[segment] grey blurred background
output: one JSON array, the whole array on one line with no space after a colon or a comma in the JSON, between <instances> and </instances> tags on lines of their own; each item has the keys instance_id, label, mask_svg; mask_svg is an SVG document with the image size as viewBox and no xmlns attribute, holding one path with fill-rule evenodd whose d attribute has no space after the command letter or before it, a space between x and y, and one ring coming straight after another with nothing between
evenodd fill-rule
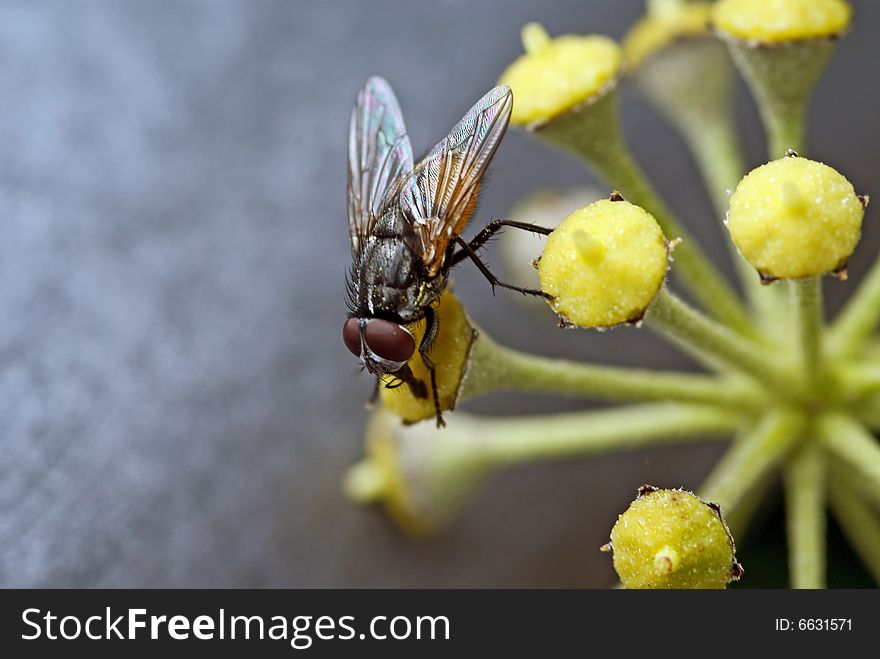
<instances>
[{"instance_id":1,"label":"grey blurred background","mask_svg":"<svg viewBox=\"0 0 880 659\"><path fill-rule=\"evenodd\" d=\"M0 5L0 586L606 586L614 580L609 558L596 550L640 483L695 487L718 454L719 444L639 452L519 469L493 479L446 536L425 543L401 538L380 513L347 504L339 489L343 472L362 455L363 403L372 387L341 343L343 273L349 260L344 204L347 121L354 95L369 74L382 73L397 90L417 153L434 145L520 51L519 27L539 18L551 32L600 32L619 37L642 10L641 0L372 1L39 2L24 0ZM857 0L858 27L841 45L815 96L810 154L842 169L862 192L880 193L880 98L876 81L880 5ZM531 315L464 265L456 286L478 322L501 342L547 354L662 367L691 368L690 364L647 332L559 332L551 314ZM693 165L678 140L631 89L623 90L624 117L630 141L656 183L716 257L724 259L724 243ZM474 224L505 213L526 191L592 180L581 167L511 131L501 148ZM563 409L567 403L539 397L497 396L467 406L488 413ZM741 93L742 121L750 165L763 161L763 140L750 99ZM870 213L850 281L857 281L877 251L876 213ZM848 287L828 282L834 307Z\"/></svg>"}]
</instances>

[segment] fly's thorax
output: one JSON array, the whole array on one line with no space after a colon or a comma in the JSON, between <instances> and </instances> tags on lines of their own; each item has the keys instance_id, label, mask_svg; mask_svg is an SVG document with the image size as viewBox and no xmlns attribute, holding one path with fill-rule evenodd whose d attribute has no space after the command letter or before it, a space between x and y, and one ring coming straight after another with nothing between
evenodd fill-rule
<instances>
[{"instance_id":1,"label":"fly's thorax","mask_svg":"<svg viewBox=\"0 0 880 659\"><path fill-rule=\"evenodd\" d=\"M373 317L400 318L405 324L421 319L424 315L424 309L435 301L444 288L446 279L445 273L435 277L428 277L421 259L412 248L413 241L412 226L404 217L399 208L392 207L385 210L373 225L360 253L360 257L353 270L354 296L358 312Z\"/></svg>"},{"instance_id":2,"label":"fly's thorax","mask_svg":"<svg viewBox=\"0 0 880 659\"><path fill-rule=\"evenodd\" d=\"M370 288L367 300L367 312L372 315L394 317L407 324L421 320L425 315L425 310L436 302L445 287L446 276L442 276L429 280L417 279L403 289L390 286L378 286Z\"/></svg>"}]
</instances>

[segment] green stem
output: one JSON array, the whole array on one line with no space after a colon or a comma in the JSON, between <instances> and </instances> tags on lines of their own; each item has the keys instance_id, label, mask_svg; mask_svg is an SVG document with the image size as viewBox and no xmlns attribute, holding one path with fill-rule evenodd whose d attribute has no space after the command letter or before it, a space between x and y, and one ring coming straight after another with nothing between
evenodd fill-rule
<instances>
[{"instance_id":1,"label":"green stem","mask_svg":"<svg viewBox=\"0 0 880 659\"><path fill-rule=\"evenodd\" d=\"M806 105L802 108L791 108L788 112L784 112L788 108L780 108L775 111L765 112L763 118L768 137L768 155L771 160L783 157L790 149L803 155L806 145L806 131L807 119Z\"/></svg>"},{"instance_id":2,"label":"green stem","mask_svg":"<svg viewBox=\"0 0 880 659\"><path fill-rule=\"evenodd\" d=\"M367 435L367 457L348 471L343 485L347 496L360 503L385 502L389 512L399 525L410 533L423 534L445 527L467 501L475 489L496 469L534 461L595 454L675 441L698 440L735 433L741 422L739 416L722 407L665 403L624 407L615 409L551 415L505 418L479 417L460 412L449 417L447 427L440 431L431 422L406 426L390 413L380 410L371 419Z\"/></svg>"},{"instance_id":3,"label":"green stem","mask_svg":"<svg viewBox=\"0 0 880 659\"><path fill-rule=\"evenodd\" d=\"M729 205L729 191L734 191L743 175L744 168L742 156L734 129L725 122L715 125L706 120L689 122L689 128L682 127L681 131L690 147L709 190L718 216L724 219ZM733 260L743 289L748 297L750 305L764 321L765 332L775 333L780 324L780 311L783 305L779 293L779 287L764 285L754 267L743 258L732 242L728 240Z\"/></svg>"},{"instance_id":4,"label":"green stem","mask_svg":"<svg viewBox=\"0 0 880 659\"><path fill-rule=\"evenodd\" d=\"M725 218L729 204L729 191L734 191L743 175L744 165L735 132L726 122L715 125L709 121L690 122L688 129L683 127L681 131L693 154L704 179L719 218ZM779 317L780 302L777 287L763 285L755 268L744 259L732 243L728 241L732 257L743 289L746 293L751 307L767 320L767 327L774 327L773 321Z\"/></svg>"},{"instance_id":5,"label":"green stem","mask_svg":"<svg viewBox=\"0 0 880 659\"><path fill-rule=\"evenodd\" d=\"M880 364L875 363L873 364L865 364L861 366L854 366L850 372L850 379L857 384L864 393L876 393L880 392Z\"/></svg>"},{"instance_id":6,"label":"green stem","mask_svg":"<svg viewBox=\"0 0 880 659\"><path fill-rule=\"evenodd\" d=\"M875 336L871 336L870 331L869 333L863 350L863 354L865 361L869 361L880 365L880 340Z\"/></svg>"},{"instance_id":7,"label":"green stem","mask_svg":"<svg viewBox=\"0 0 880 659\"><path fill-rule=\"evenodd\" d=\"M872 431L880 432L880 395L874 395L855 407L855 414L859 421Z\"/></svg>"},{"instance_id":8,"label":"green stem","mask_svg":"<svg viewBox=\"0 0 880 659\"><path fill-rule=\"evenodd\" d=\"M785 486L790 578L792 587L800 589L816 589L825 587L825 574L826 552L825 542L826 530L825 503L825 465L821 450L814 444L805 444L785 468Z\"/></svg>"},{"instance_id":9,"label":"green stem","mask_svg":"<svg viewBox=\"0 0 880 659\"><path fill-rule=\"evenodd\" d=\"M729 203L729 192L735 189L745 170L736 124L733 97L735 75L726 46L708 34L704 37L691 37L670 45L653 54L632 73L637 85L684 139L696 161L714 205L719 223L725 216ZM752 308L764 315L778 308L778 289L762 286L754 268L741 257L732 242L728 241L733 260ZM768 327L779 327L769 321Z\"/></svg>"},{"instance_id":10,"label":"green stem","mask_svg":"<svg viewBox=\"0 0 880 659\"><path fill-rule=\"evenodd\" d=\"M571 111L535 129L536 135L584 160L610 185L617 188L627 200L646 209L654 216L669 239L682 238L682 243L675 251L675 272L698 301L716 317L740 333L751 335L753 331L747 313L729 285L721 276L680 222L657 194L633 158L623 138L619 125L616 89L611 89L587 106Z\"/></svg>"},{"instance_id":11,"label":"green stem","mask_svg":"<svg viewBox=\"0 0 880 659\"><path fill-rule=\"evenodd\" d=\"M729 193L735 189L744 172L743 158L736 135L732 127L726 123L717 124L707 121L692 125L688 129L682 128L682 133L694 156L705 182L717 214L721 218L725 217L729 204ZM754 269L749 266L749 280L759 281Z\"/></svg>"},{"instance_id":12,"label":"green stem","mask_svg":"<svg viewBox=\"0 0 880 659\"><path fill-rule=\"evenodd\" d=\"M618 401L629 400L657 400L716 404L739 410L757 410L763 404L760 395L751 388L732 383L715 377L591 365L536 356L513 350L497 344L481 331L472 349L471 359L461 395L464 400L498 390L544 392Z\"/></svg>"},{"instance_id":13,"label":"green stem","mask_svg":"<svg viewBox=\"0 0 880 659\"><path fill-rule=\"evenodd\" d=\"M588 455L609 451L642 447L672 440L703 439L713 435L728 435L736 431L741 422L738 415L718 407L669 403L658 403L587 412L537 417L505 418L479 420L469 431L474 451L491 464L508 464L530 462L535 460Z\"/></svg>"},{"instance_id":14,"label":"green stem","mask_svg":"<svg viewBox=\"0 0 880 659\"><path fill-rule=\"evenodd\" d=\"M852 398L859 398L865 396L880 394L880 363L863 362L865 363L848 363L838 367L836 376L839 388L848 396Z\"/></svg>"},{"instance_id":15,"label":"green stem","mask_svg":"<svg viewBox=\"0 0 880 659\"><path fill-rule=\"evenodd\" d=\"M768 494L777 483L772 474L766 474L755 482L749 490L742 495L735 508L730 511L722 510L726 522L733 536L738 542L744 539L748 527L762 503L766 501Z\"/></svg>"},{"instance_id":16,"label":"green stem","mask_svg":"<svg viewBox=\"0 0 880 659\"><path fill-rule=\"evenodd\" d=\"M719 360L730 367L755 378L764 384L782 386L782 393L791 385L773 363L769 354L756 345L706 317L663 287L654 298L646 317L646 324L657 329L674 340L678 345L698 357L708 355L714 360Z\"/></svg>"},{"instance_id":17,"label":"green stem","mask_svg":"<svg viewBox=\"0 0 880 659\"><path fill-rule=\"evenodd\" d=\"M829 486L829 500L832 511L843 531L859 554L866 567L870 570L876 580L880 585L880 519L869 506L865 504L858 492L851 487L845 478L833 473Z\"/></svg>"},{"instance_id":18,"label":"green stem","mask_svg":"<svg viewBox=\"0 0 880 659\"><path fill-rule=\"evenodd\" d=\"M767 133L770 160L783 157L789 148L803 153L805 145L808 104L813 90L833 51L834 43L832 39L811 39L781 44L752 44L732 39L728 42L735 64L747 81L755 98Z\"/></svg>"},{"instance_id":19,"label":"green stem","mask_svg":"<svg viewBox=\"0 0 880 659\"><path fill-rule=\"evenodd\" d=\"M864 426L848 417L840 414L829 414L822 418L819 425L820 436L824 446L841 461L850 478L859 480L863 483L865 493L872 498L874 502L880 505L880 443Z\"/></svg>"},{"instance_id":20,"label":"green stem","mask_svg":"<svg viewBox=\"0 0 880 659\"><path fill-rule=\"evenodd\" d=\"M731 448L712 472L701 489L701 496L705 499L719 503L726 514L733 514L745 497L774 467L778 465L799 438L803 425L801 417L792 413L781 411L768 413L755 428L741 437Z\"/></svg>"},{"instance_id":21,"label":"green stem","mask_svg":"<svg viewBox=\"0 0 880 659\"><path fill-rule=\"evenodd\" d=\"M801 361L808 380L814 386L821 374L822 348L823 311L821 278L817 277L809 277L790 282L793 299L792 307L794 314L794 321L798 334L798 342Z\"/></svg>"},{"instance_id":22,"label":"green stem","mask_svg":"<svg viewBox=\"0 0 880 659\"><path fill-rule=\"evenodd\" d=\"M868 274L838 317L831 329L828 336L829 353L836 358L850 357L858 353L871 336L880 321L880 258L878 258Z\"/></svg>"}]
</instances>

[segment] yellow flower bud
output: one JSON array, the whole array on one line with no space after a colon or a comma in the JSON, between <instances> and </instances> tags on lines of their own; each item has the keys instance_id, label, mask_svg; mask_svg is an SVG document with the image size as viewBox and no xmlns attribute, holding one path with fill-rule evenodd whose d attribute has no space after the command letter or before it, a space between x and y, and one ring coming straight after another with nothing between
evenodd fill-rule
<instances>
[{"instance_id":1,"label":"yellow flower bud","mask_svg":"<svg viewBox=\"0 0 880 659\"><path fill-rule=\"evenodd\" d=\"M667 268L668 247L662 232L655 219L643 209L627 202L615 193L610 200L600 200L569 215L548 238L538 267L542 290L554 297L550 305L566 322L583 327L605 328L640 319L663 283Z\"/></svg>"},{"instance_id":2,"label":"yellow flower bud","mask_svg":"<svg viewBox=\"0 0 880 659\"><path fill-rule=\"evenodd\" d=\"M850 24L852 11L848 3L843 0L721 0L715 6L712 16L713 23L720 32L743 41L753 41L763 43L778 43L820 38L833 38L845 32Z\"/></svg>"},{"instance_id":3,"label":"yellow flower bud","mask_svg":"<svg viewBox=\"0 0 880 659\"><path fill-rule=\"evenodd\" d=\"M531 22L523 28L522 39L526 53L513 62L501 75L500 82L511 86L515 100L510 122L516 125L530 126L544 123L557 116L600 95L605 89L616 81L621 65L621 52L617 44L607 37L594 35L590 36L566 35L551 39L541 25Z\"/></svg>"},{"instance_id":4,"label":"yellow flower bud","mask_svg":"<svg viewBox=\"0 0 880 659\"><path fill-rule=\"evenodd\" d=\"M708 2L694 2L690 3L677 2L661 5L662 9L656 9L643 16L629 31L622 44L625 71L632 71L639 67L645 60L658 51L680 39L708 34L712 5Z\"/></svg>"},{"instance_id":5,"label":"yellow flower bud","mask_svg":"<svg viewBox=\"0 0 880 659\"><path fill-rule=\"evenodd\" d=\"M800 278L836 272L844 267L859 240L865 202L856 193L849 181L834 169L824 164L791 155L759 167L744 177L731 197L727 225L732 238L742 255L764 278Z\"/></svg>"},{"instance_id":6,"label":"yellow flower bud","mask_svg":"<svg viewBox=\"0 0 880 659\"><path fill-rule=\"evenodd\" d=\"M455 407L468 365L470 353L476 334L462 306L449 287L443 294L435 310L439 329L429 356L436 366L436 380L441 411L451 410ZM406 385L390 389L382 387L381 396L384 405L406 422L411 423L434 417L435 413L430 374L417 350L408 363L415 377L426 384L428 398L416 398ZM425 320L408 327L418 347L425 332ZM385 382L393 381L393 374L385 376Z\"/></svg>"},{"instance_id":7,"label":"yellow flower bud","mask_svg":"<svg viewBox=\"0 0 880 659\"><path fill-rule=\"evenodd\" d=\"M450 524L489 471L490 466L475 452L473 439L480 430L465 414L450 420L447 429L438 429L432 424L404 425L399 418L384 409L379 409L371 415L366 434L366 458L348 470L342 487L349 499L362 504L381 504L392 521L405 533L412 536L423 536L438 532Z\"/></svg>"},{"instance_id":8,"label":"yellow flower bud","mask_svg":"<svg viewBox=\"0 0 880 659\"><path fill-rule=\"evenodd\" d=\"M418 533L419 521L409 494L398 459L397 441L392 432L397 419L381 408L371 416L366 433L366 459L350 468L345 477L342 487L349 498L360 503L383 502L391 518L403 529L411 533Z\"/></svg>"},{"instance_id":9,"label":"yellow flower bud","mask_svg":"<svg viewBox=\"0 0 880 659\"><path fill-rule=\"evenodd\" d=\"M742 576L742 567L736 562L734 542L717 505L707 503L690 493L680 490L663 490L643 485L638 497L618 519L611 532L611 544L605 547L613 551L613 564L624 587L632 589L720 589Z\"/></svg>"}]
</instances>

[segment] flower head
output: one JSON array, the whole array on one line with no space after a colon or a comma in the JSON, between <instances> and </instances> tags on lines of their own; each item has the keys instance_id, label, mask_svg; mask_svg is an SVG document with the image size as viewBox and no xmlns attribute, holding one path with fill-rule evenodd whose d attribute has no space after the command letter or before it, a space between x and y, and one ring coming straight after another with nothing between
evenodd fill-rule
<instances>
[{"instance_id":1,"label":"flower head","mask_svg":"<svg viewBox=\"0 0 880 659\"><path fill-rule=\"evenodd\" d=\"M639 496L618 519L612 530L610 547L612 551L615 570L626 588L679 589L684 588L693 589L722 588L742 575L742 567L736 562L734 542L717 506L703 501L691 493L680 490L663 490L644 485L639 492Z\"/></svg>"},{"instance_id":2,"label":"flower head","mask_svg":"<svg viewBox=\"0 0 880 659\"><path fill-rule=\"evenodd\" d=\"M843 0L722 0L716 4L712 16L713 23L722 34L744 41L764 43L779 43L821 38L837 37L848 29L852 13L849 4Z\"/></svg>"},{"instance_id":3,"label":"flower head","mask_svg":"<svg viewBox=\"0 0 880 659\"><path fill-rule=\"evenodd\" d=\"M845 177L829 166L793 154L759 167L744 177L731 197L727 225L732 238L744 258L766 278L800 278L834 272L844 267L859 240L865 204Z\"/></svg>"},{"instance_id":4,"label":"flower head","mask_svg":"<svg viewBox=\"0 0 880 659\"><path fill-rule=\"evenodd\" d=\"M648 58L665 47L683 38L702 36L709 34L710 19L712 6L709 2L669 2L652 6L652 10L647 13L633 26L624 39L622 45L625 70L632 71L639 67Z\"/></svg>"},{"instance_id":5,"label":"flower head","mask_svg":"<svg viewBox=\"0 0 880 659\"><path fill-rule=\"evenodd\" d=\"M402 531L412 536L423 536L438 532L447 526L488 471L488 466L473 449L473 424L466 415L457 415L443 431L430 424L404 425L399 418L380 408L372 415L366 433L366 458L349 469L343 484L344 491L349 498L362 504L381 503L392 520Z\"/></svg>"},{"instance_id":6,"label":"flower head","mask_svg":"<svg viewBox=\"0 0 880 659\"><path fill-rule=\"evenodd\" d=\"M584 327L606 328L640 319L664 281L667 268L668 247L659 225L647 211L624 200L616 193L610 200L601 200L575 211L549 236L538 267L542 290L553 296L551 306L566 322Z\"/></svg>"},{"instance_id":7,"label":"flower head","mask_svg":"<svg viewBox=\"0 0 880 659\"><path fill-rule=\"evenodd\" d=\"M476 331L472 326L462 306L449 287L441 297L435 312L439 326L430 354L436 369L436 379L440 410L445 411L454 409L465 376ZM428 398L417 398L405 384L391 389L383 387L380 392L383 404L406 422L411 423L434 417L435 413L430 373L417 350L410 360L409 365L415 377L426 384ZM425 331L425 320L409 327L416 341L419 346ZM384 380L391 381L395 377L391 373Z\"/></svg>"},{"instance_id":8,"label":"flower head","mask_svg":"<svg viewBox=\"0 0 880 659\"><path fill-rule=\"evenodd\" d=\"M601 95L605 89L614 84L619 73L621 64L621 52L617 44L607 37L595 35L588 36L566 35L551 39L542 26L531 22L522 29L522 39L526 53L513 62L501 75L500 82L510 86L516 99L511 118L511 124L525 126L540 125L569 110Z\"/></svg>"}]
</instances>

